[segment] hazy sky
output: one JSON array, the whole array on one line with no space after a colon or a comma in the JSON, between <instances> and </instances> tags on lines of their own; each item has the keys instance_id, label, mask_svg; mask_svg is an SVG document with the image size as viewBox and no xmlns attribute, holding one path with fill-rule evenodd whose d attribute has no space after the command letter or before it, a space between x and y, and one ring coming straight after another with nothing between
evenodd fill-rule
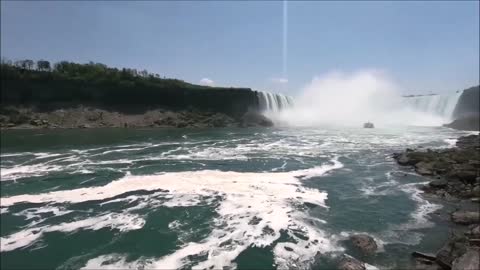
<instances>
[{"instance_id":1,"label":"hazy sky","mask_svg":"<svg viewBox=\"0 0 480 270\"><path fill-rule=\"evenodd\" d=\"M290 95L311 81L313 77L333 71L353 72L368 69L377 69L386 73L408 93L429 92L449 92L479 84L479 2L420 2L416 1L370 2L288 2L287 76L282 75L283 21L283 2L217 2L213 1L197 2L77 2L65 1L35 2L1 1L1 55L13 59L45 59L53 61L66 60L82 62L93 61L119 67L134 67L196 83L202 82L225 86L243 86L283 93L287 88Z\"/></svg>"}]
</instances>

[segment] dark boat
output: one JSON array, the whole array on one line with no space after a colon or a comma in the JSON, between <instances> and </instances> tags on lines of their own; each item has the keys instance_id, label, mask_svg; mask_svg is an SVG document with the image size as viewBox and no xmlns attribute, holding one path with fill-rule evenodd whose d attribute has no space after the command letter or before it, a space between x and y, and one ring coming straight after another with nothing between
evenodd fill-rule
<instances>
[{"instance_id":1,"label":"dark boat","mask_svg":"<svg viewBox=\"0 0 480 270\"><path fill-rule=\"evenodd\" d=\"M374 124L370 122L366 122L368 123L364 123L363 127L366 128L374 128Z\"/></svg>"}]
</instances>

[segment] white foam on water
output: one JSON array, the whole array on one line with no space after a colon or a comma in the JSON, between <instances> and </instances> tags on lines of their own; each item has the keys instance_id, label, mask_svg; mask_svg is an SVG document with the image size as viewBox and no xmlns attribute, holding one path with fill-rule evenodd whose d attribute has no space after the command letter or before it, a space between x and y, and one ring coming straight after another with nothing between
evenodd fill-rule
<instances>
[{"instance_id":1,"label":"white foam on water","mask_svg":"<svg viewBox=\"0 0 480 270\"><path fill-rule=\"evenodd\" d=\"M126 261L126 257L123 256L119 254L110 254L106 255L102 255L92 259L88 260L85 266L80 269L84 269L87 270L94 269L140 269L131 263L127 263Z\"/></svg>"},{"instance_id":2,"label":"white foam on water","mask_svg":"<svg viewBox=\"0 0 480 270\"><path fill-rule=\"evenodd\" d=\"M31 152L21 152L17 153L2 153L0 156L0 158L12 157L21 156L26 156L33 155L33 153Z\"/></svg>"},{"instance_id":3,"label":"white foam on water","mask_svg":"<svg viewBox=\"0 0 480 270\"><path fill-rule=\"evenodd\" d=\"M58 165L33 164L35 165L19 165L9 168L1 168L0 173L0 181L10 181L22 178L29 177L43 176L49 174L47 173L53 172L62 171L64 167Z\"/></svg>"},{"instance_id":4,"label":"white foam on water","mask_svg":"<svg viewBox=\"0 0 480 270\"><path fill-rule=\"evenodd\" d=\"M439 209L443 208L441 205L432 203L422 197L421 194L424 192L418 188L418 185L424 185L428 183L428 181L426 182L417 183L405 184L399 187L408 194L410 194L412 199L417 202L417 207L415 211L410 214L413 219L413 221L405 225L403 225L411 229L415 228L416 229L420 228L424 228L433 226L433 223L428 219L428 215Z\"/></svg>"},{"instance_id":5,"label":"white foam on water","mask_svg":"<svg viewBox=\"0 0 480 270\"><path fill-rule=\"evenodd\" d=\"M34 208L30 208L26 209L14 214L14 215L19 216L23 216L28 220L36 218L41 218L41 214L50 213L51 213L55 216L61 216L73 212L62 207L49 206L45 206L45 207Z\"/></svg>"},{"instance_id":6,"label":"white foam on water","mask_svg":"<svg viewBox=\"0 0 480 270\"><path fill-rule=\"evenodd\" d=\"M41 238L44 233L59 231L57 232L73 232L81 229L86 230L98 230L104 228L116 229L122 232L139 229L145 224L145 220L136 215L126 214L110 213L102 216L93 217L75 221L63 223L56 225L46 226L31 228L17 232L7 236L0 238L0 252L5 252L21 248L28 247Z\"/></svg>"},{"instance_id":7,"label":"white foam on water","mask_svg":"<svg viewBox=\"0 0 480 270\"><path fill-rule=\"evenodd\" d=\"M449 148L457 146L456 145L456 141L457 143L458 139L452 138L447 138L449 139L443 139L445 140L443 141L447 143Z\"/></svg>"},{"instance_id":8,"label":"white foam on water","mask_svg":"<svg viewBox=\"0 0 480 270\"><path fill-rule=\"evenodd\" d=\"M216 210L218 217L214 218L212 231L207 237L199 242L186 243L173 253L163 257L149 260L148 268L165 269L179 268L187 264L189 255L208 254L208 260L194 262L194 268L221 268L225 266L235 266L232 262L239 254L250 246L266 247L270 245L281 236L279 232L283 231L298 243L280 243L274 248L275 262L286 267L294 256L297 265L308 265L316 252L325 252L337 249L324 233L307 221L307 215L296 208L304 206L306 202L326 208L325 201L328 193L302 186L301 180L322 175L331 170L341 168L342 164L334 158L331 164L298 171L272 173L228 172L212 170L166 173L157 175L139 176L128 175L120 179L102 186L52 192L40 194L22 195L0 198L1 206L10 206L19 202L42 203L48 202L65 203L76 203L94 200L104 200L127 192L145 190L169 190L161 205L169 207L194 205L204 201L201 197L221 197ZM39 238L27 230L17 233L27 238L35 238L25 243L18 244L18 239L15 234L6 238L4 249L11 249L26 245ZM79 228L98 228L107 226L97 217L94 224L81 226L63 225L54 229L63 231L65 226ZM132 262L124 266L135 268L140 262ZM47 226L42 232L54 230ZM292 247L292 251L287 251L284 246ZM133 197L126 200L134 200ZM143 195L147 197L154 195ZM91 260L87 265L91 265Z\"/></svg>"},{"instance_id":9,"label":"white foam on water","mask_svg":"<svg viewBox=\"0 0 480 270\"><path fill-rule=\"evenodd\" d=\"M432 227L435 224L429 220L428 216L435 211L442 208L442 206L437 204L432 203L427 200L422 198L421 194L424 193L417 186L422 184L426 184L429 182L423 182L421 183L413 183L400 185L399 189L408 194L417 204L416 208L410 215L410 219L408 222L401 224L393 224L386 230L382 232L382 238L385 243L402 243L408 245L415 245L419 244L424 234L412 230Z\"/></svg>"}]
</instances>

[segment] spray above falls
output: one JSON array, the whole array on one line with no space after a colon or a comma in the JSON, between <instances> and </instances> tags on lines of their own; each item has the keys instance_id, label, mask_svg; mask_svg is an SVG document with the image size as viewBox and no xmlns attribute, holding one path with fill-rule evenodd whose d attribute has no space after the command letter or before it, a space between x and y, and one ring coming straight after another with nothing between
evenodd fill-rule
<instances>
[{"instance_id":1,"label":"spray above falls","mask_svg":"<svg viewBox=\"0 0 480 270\"><path fill-rule=\"evenodd\" d=\"M277 125L300 126L315 126L328 125L359 126L368 121L372 122L379 127L392 125L397 126L406 126L410 125L423 126L438 126L450 122L456 104L461 93L457 93L448 96L436 95L409 98L401 96L401 92L393 82L384 73L374 70L368 70L359 72L351 73L334 72L315 78L301 90L295 98L295 105L269 115Z\"/></svg>"}]
</instances>

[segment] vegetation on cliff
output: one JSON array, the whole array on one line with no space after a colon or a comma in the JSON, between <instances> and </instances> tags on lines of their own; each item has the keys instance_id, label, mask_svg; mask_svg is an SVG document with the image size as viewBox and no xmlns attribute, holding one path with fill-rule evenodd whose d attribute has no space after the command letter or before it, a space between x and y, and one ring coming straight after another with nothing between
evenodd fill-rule
<instances>
[{"instance_id":1,"label":"vegetation on cliff","mask_svg":"<svg viewBox=\"0 0 480 270\"><path fill-rule=\"evenodd\" d=\"M35 62L31 60L12 61L2 60L1 69L1 102L3 106L8 105L34 106L43 109L51 109L65 107L74 107L80 105L109 108L124 112L133 111L145 111L151 108L161 107L176 110L192 108L204 111L224 113L233 117L239 117L252 108L256 108L258 103L255 91L248 88L236 88L214 87L195 85L176 79L163 78L158 74L149 73L145 70L139 71L135 69L124 68L120 69L109 67L103 64L91 62L84 64L63 61L52 64L48 61L42 60Z\"/></svg>"}]
</instances>

